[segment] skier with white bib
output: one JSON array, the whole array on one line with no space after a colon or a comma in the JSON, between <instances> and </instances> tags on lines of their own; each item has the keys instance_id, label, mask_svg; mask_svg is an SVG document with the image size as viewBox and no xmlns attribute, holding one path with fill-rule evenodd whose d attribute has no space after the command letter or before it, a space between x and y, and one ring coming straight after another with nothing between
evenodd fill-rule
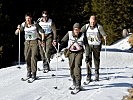
<instances>
[{"instance_id":1,"label":"skier with white bib","mask_svg":"<svg viewBox=\"0 0 133 100\"><path fill-rule=\"evenodd\" d=\"M26 13L25 16L25 22L24 22L20 25L18 25L17 30L15 32L16 36L17 35L24 31L25 42L24 43L25 47L24 48L24 52L25 60L27 64L27 79L32 78L32 80L35 80L36 78L37 68L37 64L38 58L37 60L39 47L38 45L38 41L37 39L39 35L40 32L42 36L43 38L44 36L43 37L44 31L36 22L35 24L32 20L32 17L30 13ZM43 39L42 37L42 41L44 41L44 38Z\"/></svg>"},{"instance_id":2,"label":"skier with white bib","mask_svg":"<svg viewBox=\"0 0 133 100\"><path fill-rule=\"evenodd\" d=\"M61 41L60 46L61 48L64 44L68 43L68 47L67 47L69 50L68 60L69 60L70 73L72 80L73 81L72 86L69 87L70 90L72 90L71 93L74 94L78 93L81 89L81 76L82 78L81 71L82 61L83 57L84 49L85 48L87 52L89 51L87 39L85 35L83 34L85 33L80 32L80 28L81 28L79 23L75 23L73 26L73 31L68 31L68 33L63 37Z\"/></svg>"},{"instance_id":3,"label":"skier with white bib","mask_svg":"<svg viewBox=\"0 0 133 100\"><path fill-rule=\"evenodd\" d=\"M86 80L88 84L91 80L91 75L92 73L91 74L92 62L92 53L94 58L95 72L95 79L93 80L98 81L99 81L99 74L100 58L100 54L102 43L102 36L106 42L106 33L104 31L102 26L96 22L96 16L92 15L91 17L90 15L90 19L88 24L86 24L81 28L81 32L84 32L86 34L90 50L89 48L89 55L86 55L87 72L87 76Z\"/></svg>"},{"instance_id":4,"label":"skier with white bib","mask_svg":"<svg viewBox=\"0 0 133 100\"><path fill-rule=\"evenodd\" d=\"M40 54L43 61L43 72L46 73L49 71L50 71L50 65L49 67L51 55L50 49L52 46L52 44L56 44L56 28L55 24L51 18L49 18L49 16L48 11L43 11L42 13L42 17L37 20L37 22L43 29L45 31L44 36L45 40L43 41L43 45L39 45Z\"/></svg>"}]
</instances>

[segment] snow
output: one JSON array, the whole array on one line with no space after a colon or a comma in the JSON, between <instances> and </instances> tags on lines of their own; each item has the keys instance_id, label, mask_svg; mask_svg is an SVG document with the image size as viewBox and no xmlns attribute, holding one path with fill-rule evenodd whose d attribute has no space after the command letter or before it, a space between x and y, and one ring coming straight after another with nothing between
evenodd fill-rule
<instances>
[{"instance_id":1,"label":"snow","mask_svg":"<svg viewBox=\"0 0 133 100\"><path fill-rule=\"evenodd\" d=\"M128 95L127 89L131 88L132 86L133 81L132 77L133 71L133 54L130 50L129 52L130 47L129 43L127 41L128 37L127 37L120 40L114 44L110 46L106 46L104 45L103 44L101 53L100 74L100 81L96 82L92 82L88 85L83 85L83 81L84 82L86 78L86 74L85 59L83 59L82 72L82 85L85 90L80 92L76 95L72 95L70 94L70 90L68 90L69 86L73 83L69 80L70 76L68 63L68 59L63 56L59 57L54 57L51 61L50 66L53 70L47 73L43 73L42 71L37 71L37 75L40 78L32 83L28 83L24 81L21 81L21 78L26 76L26 64L21 64L21 69L17 69L18 65L16 65L9 67L0 69L0 100L78 100L120 100L124 97L122 96ZM42 61L38 61L38 66L41 70L42 68ZM92 74L93 74L92 78L94 78L94 65L93 63ZM61 62L61 58L62 59L66 60L63 62ZM57 76L52 77L52 74L54 74ZM57 86L57 89L53 88Z\"/></svg>"}]
</instances>

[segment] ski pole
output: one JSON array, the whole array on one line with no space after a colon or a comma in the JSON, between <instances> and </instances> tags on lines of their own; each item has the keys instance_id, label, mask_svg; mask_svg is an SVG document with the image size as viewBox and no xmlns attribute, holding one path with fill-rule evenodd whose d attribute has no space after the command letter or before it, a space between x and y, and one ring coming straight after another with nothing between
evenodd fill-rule
<instances>
[{"instance_id":1,"label":"ski pole","mask_svg":"<svg viewBox=\"0 0 133 100\"><path fill-rule=\"evenodd\" d=\"M107 64L106 60L107 62L107 55L106 42L106 38L104 39L105 41L105 63L107 74L107 80L109 80L108 71Z\"/></svg>"},{"instance_id":2,"label":"ski pole","mask_svg":"<svg viewBox=\"0 0 133 100\"><path fill-rule=\"evenodd\" d=\"M58 48L54 45L53 45L56 51L57 53L58 51L58 57L62 57L61 58L61 62L65 61L64 60L61 55L64 53L60 52L60 56L59 55L59 48L57 49ZM58 45L59 47L59 42Z\"/></svg>"},{"instance_id":3,"label":"ski pole","mask_svg":"<svg viewBox=\"0 0 133 100\"><path fill-rule=\"evenodd\" d=\"M58 48L55 47L55 45L53 45L57 52L57 61L56 72L56 76L55 74L56 78L55 82L57 85L57 76L58 64L58 59L59 47L59 42L58 44ZM55 89L57 89L57 86L54 86Z\"/></svg>"},{"instance_id":4,"label":"ski pole","mask_svg":"<svg viewBox=\"0 0 133 100\"><path fill-rule=\"evenodd\" d=\"M21 68L20 65L20 29L19 31L19 48L18 61L18 67L16 67L20 69Z\"/></svg>"}]
</instances>

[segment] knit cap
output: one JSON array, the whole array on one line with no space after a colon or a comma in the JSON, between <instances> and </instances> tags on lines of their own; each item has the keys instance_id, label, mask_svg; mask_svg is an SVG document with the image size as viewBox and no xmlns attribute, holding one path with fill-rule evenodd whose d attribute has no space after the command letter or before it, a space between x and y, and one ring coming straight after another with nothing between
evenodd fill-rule
<instances>
[{"instance_id":1,"label":"knit cap","mask_svg":"<svg viewBox=\"0 0 133 100\"><path fill-rule=\"evenodd\" d=\"M79 28L80 30L81 27L79 23L75 23L73 26L73 28Z\"/></svg>"}]
</instances>

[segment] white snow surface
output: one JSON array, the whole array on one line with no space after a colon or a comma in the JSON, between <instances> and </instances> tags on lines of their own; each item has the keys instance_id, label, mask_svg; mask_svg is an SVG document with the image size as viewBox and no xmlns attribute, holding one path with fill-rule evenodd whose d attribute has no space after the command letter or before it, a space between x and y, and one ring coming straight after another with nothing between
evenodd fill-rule
<instances>
[{"instance_id":1,"label":"white snow surface","mask_svg":"<svg viewBox=\"0 0 133 100\"><path fill-rule=\"evenodd\" d=\"M28 83L25 81L21 81L21 77L26 77L27 70L26 69L26 64L21 64L21 69L17 69L18 65L16 65L5 68L0 69L0 100L120 100L124 97L122 96L128 95L128 93L127 89L131 88L133 83L133 77L132 79L133 71L133 55L132 51L128 50L130 49L130 45L127 41L128 37L127 37L120 40L114 44L109 46L102 45L101 55L100 58L101 58L100 67L100 81L96 82L92 82L88 85L83 85L83 83L86 79L86 72L85 57L84 57L82 65L82 86L84 90L75 95L72 95L68 89L72 84L72 81L68 80L70 79L70 75L68 63L68 59L63 56L59 57L56 56L51 60L50 67L53 70L47 73L43 73L42 71L37 71L37 76L40 78L32 83ZM94 69L94 65L93 63L92 72L92 79L94 79L95 72ZM42 69L42 61L38 61L38 68ZM57 76L52 77L52 74L54 74ZM64 62L61 62L61 59L64 59ZM57 86L57 89L53 88Z\"/></svg>"}]
</instances>

